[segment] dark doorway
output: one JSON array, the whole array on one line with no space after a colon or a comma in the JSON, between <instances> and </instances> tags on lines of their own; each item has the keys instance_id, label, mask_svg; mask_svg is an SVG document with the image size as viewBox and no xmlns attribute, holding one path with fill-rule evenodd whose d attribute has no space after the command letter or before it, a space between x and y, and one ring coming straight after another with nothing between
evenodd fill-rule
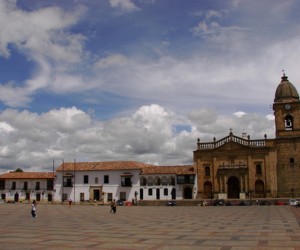
<instances>
[{"instance_id":1,"label":"dark doorway","mask_svg":"<svg viewBox=\"0 0 300 250\"><path fill-rule=\"evenodd\" d=\"M156 199L158 199L159 201L160 197L160 189L158 187L156 190Z\"/></svg>"},{"instance_id":2,"label":"dark doorway","mask_svg":"<svg viewBox=\"0 0 300 250\"><path fill-rule=\"evenodd\" d=\"M15 193L14 197L14 201L17 202L19 202L19 193Z\"/></svg>"},{"instance_id":3,"label":"dark doorway","mask_svg":"<svg viewBox=\"0 0 300 250\"><path fill-rule=\"evenodd\" d=\"M239 195L240 191L239 182L238 178L237 178L233 176L229 178L227 182L228 188L228 198L235 199L239 199Z\"/></svg>"},{"instance_id":4,"label":"dark doorway","mask_svg":"<svg viewBox=\"0 0 300 250\"><path fill-rule=\"evenodd\" d=\"M52 198L53 200L52 195L53 194L48 194L48 201L51 202L52 202Z\"/></svg>"},{"instance_id":5,"label":"dark doorway","mask_svg":"<svg viewBox=\"0 0 300 250\"><path fill-rule=\"evenodd\" d=\"M39 201L41 200L41 195L42 194L38 193L36 195L36 200Z\"/></svg>"},{"instance_id":6,"label":"dark doorway","mask_svg":"<svg viewBox=\"0 0 300 250\"><path fill-rule=\"evenodd\" d=\"M100 190L94 190L93 194L94 192L94 200L99 201L100 199Z\"/></svg>"},{"instance_id":7,"label":"dark doorway","mask_svg":"<svg viewBox=\"0 0 300 250\"><path fill-rule=\"evenodd\" d=\"M193 189L191 187L187 187L185 188L184 189L184 199L192 199L193 197Z\"/></svg>"},{"instance_id":8,"label":"dark doorway","mask_svg":"<svg viewBox=\"0 0 300 250\"><path fill-rule=\"evenodd\" d=\"M26 193L26 200L29 201L30 201L30 193Z\"/></svg>"},{"instance_id":9,"label":"dark doorway","mask_svg":"<svg viewBox=\"0 0 300 250\"><path fill-rule=\"evenodd\" d=\"M140 200L143 200L143 189L141 187L140 192Z\"/></svg>"},{"instance_id":10,"label":"dark doorway","mask_svg":"<svg viewBox=\"0 0 300 250\"><path fill-rule=\"evenodd\" d=\"M172 188L171 195L172 195L172 199L175 200L176 198L176 189L174 188Z\"/></svg>"}]
</instances>

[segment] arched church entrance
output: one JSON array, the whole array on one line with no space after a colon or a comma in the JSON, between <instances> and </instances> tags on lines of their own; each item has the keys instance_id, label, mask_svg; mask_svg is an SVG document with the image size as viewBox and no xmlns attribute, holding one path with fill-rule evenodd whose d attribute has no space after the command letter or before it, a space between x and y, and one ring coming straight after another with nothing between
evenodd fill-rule
<instances>
[{"instance_id":1,"label":"arched church entrance","mask_svg":"<svg viewBox=\"0 0 300 250\"><path fill-rule=\"evenodd\" d=\"M233 199L239 199L240 189L239 181L237 177L231 176L230 179L229 177L227 182L228 188L228 198Z\"/></svg>"}]
</instances>

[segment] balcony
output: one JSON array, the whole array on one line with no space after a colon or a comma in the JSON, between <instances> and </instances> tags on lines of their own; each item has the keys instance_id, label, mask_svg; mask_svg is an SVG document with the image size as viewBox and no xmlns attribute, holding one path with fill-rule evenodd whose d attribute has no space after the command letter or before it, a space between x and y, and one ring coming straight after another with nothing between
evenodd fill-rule
<instances>
[{"instance_id":1,"label":"balcony","mask_svg":"<svg viewBox=\"0 0 300 250\"><path fill-rule=\"evenodd\" d=\"M73 182L64 182L63 185L63 187L73 187Z\"/></svg>"}]
</instances>

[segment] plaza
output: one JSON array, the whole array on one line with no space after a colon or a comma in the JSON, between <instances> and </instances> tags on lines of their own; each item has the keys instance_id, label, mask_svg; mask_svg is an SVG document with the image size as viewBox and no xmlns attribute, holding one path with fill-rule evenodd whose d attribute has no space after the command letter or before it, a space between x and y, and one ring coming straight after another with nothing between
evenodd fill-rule
<instances>
[{"instance_id":1,"label":"plaza","mask_svg":"<svg viewBox=\"0 0 300 250\"><path fill-rule=\"evenodd\" d=\"M165 206L151 206L117 207L117 214L110 213L110 206L82 205L74 205L70 207L66 205L38 204L37 209L37 218L31 218L30 212L31 204L0 204L1 228L0 249L163 249L218 249L222 250L237 249L300 249L300 232L299 228L300 208L288 206L224 206L220 207L182 206L169 207Z\"/></svg>"}]
</instances>

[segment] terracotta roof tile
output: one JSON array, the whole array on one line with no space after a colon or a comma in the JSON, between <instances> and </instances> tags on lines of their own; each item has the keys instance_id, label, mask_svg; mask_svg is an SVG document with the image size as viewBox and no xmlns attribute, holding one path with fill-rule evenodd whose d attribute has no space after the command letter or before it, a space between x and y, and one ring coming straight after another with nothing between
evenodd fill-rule
<instances>
[{"instance_id":1,"label":"terracotta roof tile","mask_svg":"<svg viewBox=\"0 0 300 250\"><path fill-rule=\"evenodd\" d=\"M54 173L52 172L11 172L3 174L0 175L0 179L53 179L54 177Z\"/></svg>"},{"instance_id":2,"label":"terracotta roof tile","mask_svg":"<svg viewBox=\"0 0 300 250\"><path fill-rule=\"evenodd\" d=\"M184 175L190 174L188 175L196 174L196 171L194 166L192 165L180 165L176 166L153 166L149 168L145 168L143 169L141 174L143 175L152 174L175 174L179 175L186 174Z\"/></svg>"},{"instance_id":3,"label":"terracotta roof tile","mask_svg":"<svg viewBox=\"0 0 300 250\"><path fill-rule=\"evenodd\" d=\"M152 167L153 165L138 162L132 161L112 161L110 162L65 162L60 165L56 170L57 172L68 171L75 171L73 170L80 171L101 171L122 170L143 170L141 169Z\"/></svg>"}]
</instances>

